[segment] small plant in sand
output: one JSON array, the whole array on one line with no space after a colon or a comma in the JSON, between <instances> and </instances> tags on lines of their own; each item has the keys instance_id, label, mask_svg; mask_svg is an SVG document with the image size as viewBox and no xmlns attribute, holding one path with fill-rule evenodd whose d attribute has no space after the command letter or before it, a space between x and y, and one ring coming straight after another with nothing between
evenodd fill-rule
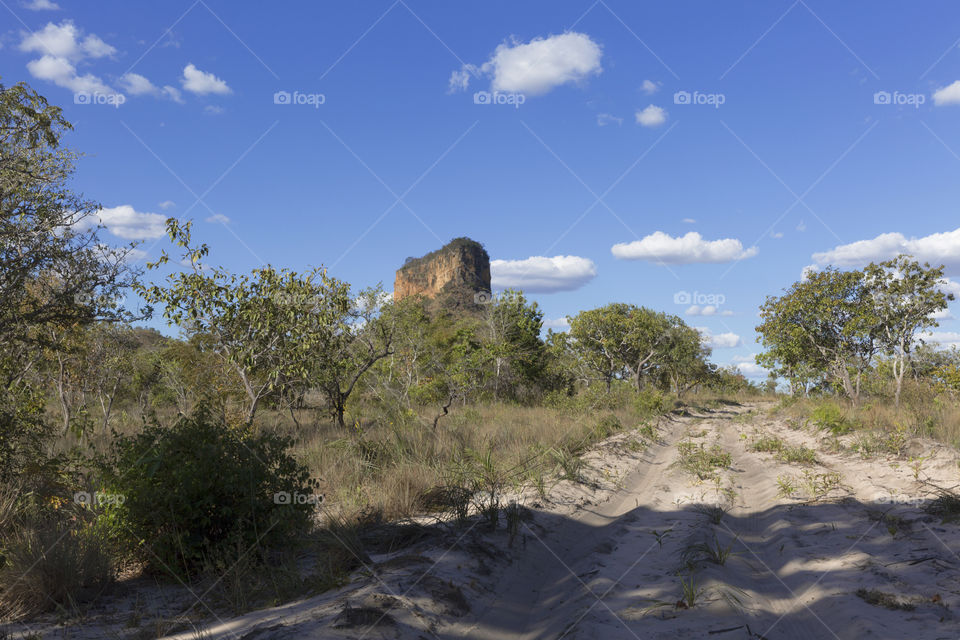
<instances>
[{"instance_id":1,"label":"small plant in sand","mask_svg":"<svg viewBox=\"0 0 960 640\"><path fill-rule=\"evenodd\" d=\"M702 561L707 561L720 566L724 566L727 560L731 555L736 554L732 550L737 538L735 538L725 547L719 540L715 533L712 542L706 542L692 545L685 550L681 559L689 566Z\"/></svg>"},{"instance_id":2,"label":"small plant in sand","mask_svg":"<svg viewBox=\"0 0 960 640\"><path fill-rule=\"evenodd\" d=\"M728 510L726 507L719 505L698 504L693 507L697 512L705 515L712 524L718 524L722 521Z\"/></svg>"},{"instance_id":3,"label":"small plant in sand","mask_svg":"<svg viewBox=\"0 0 960 640\"><path fill-rule=\"evenodd\" d=\"M654 530L650 533L656 538L657 545L658 543L658 548L662 550L663 541L673 529L672 528L661 531Z\"/></svg>"},{"instance_id":4,"label":"small plant in sand","mask_svg":"<svg viewBox=\"0 0 960 640\"><path fill-rule=\"evenodd\" d=\"M786 475L781 475L777 477L778 495L780 497L789 498L794 496L797 490L793 477Z\"/></svg>"},{"instance_id":5,"label":"small plant in sand","mask_svg":"<svg viewBox=\"0 0 960 640\"><path fill-rule=\"evenodd\" d=\"M842 477L840 473L835 472L819 473L815 473L809 470L804 470L803 475L800 482L806 493L810 501L818 501L826 498L831 492L842 488Z\"/></svg>"},{"instance_id":6,"label":"small plant in sand","mask_svg":"<svg viewBox=\"0 0 960 640\"><path fill-rule=\"evenodd\" d=\"M927 459L928 458L920 456L922 457L911 457L909 461L909 466L913 473L914 480L920 482L920 474L922 470L922 466Z\"/></svg>"},{"instance_id":7,"label":"small plant in sand","mask_svg":"<svg viewBox=\"0 0 960 640\"><path fill-rule=\"evenodd\" d=\"M704 443L695 443L688 441L677 443L679 458L676 463L679 467L703 480L713 477L717 469L730 467L732 459L730 454L717 445L707 448Z\"/></svg>"},{"instance_id":8,"label":"small plant in sand","mask_svg":"<svg viewBox=\"0 0 960 640\"><path fill-rule=\"evenodd\" d=\"M788 446L784 448L779 452L777 457L781 460L788 463L811 464L817 464L817 459L815 451L802 445L797 446Z\"/></svg>"}]
</instances>

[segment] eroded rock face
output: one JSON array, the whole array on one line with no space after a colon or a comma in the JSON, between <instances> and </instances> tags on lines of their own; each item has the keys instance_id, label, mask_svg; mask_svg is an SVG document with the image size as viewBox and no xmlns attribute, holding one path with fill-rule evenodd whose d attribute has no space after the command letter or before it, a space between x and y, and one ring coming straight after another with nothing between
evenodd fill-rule
<instances>
[{"instance_id":1,"label":"eroded rock face","mask_svg":"<svg viewBox=\"0 0 960 640\"><path fill-rule=\"evenodd\" d=\"M455 306L476 303L475 295L479 293L482 297L490 291L490 263L489 256L481 244L467 238L456 238L442 248L417 259L408 258L404 266L397 271L394 288L395 300L417 295L435 299L443 299Z\"/></svg>"}]
</instances>

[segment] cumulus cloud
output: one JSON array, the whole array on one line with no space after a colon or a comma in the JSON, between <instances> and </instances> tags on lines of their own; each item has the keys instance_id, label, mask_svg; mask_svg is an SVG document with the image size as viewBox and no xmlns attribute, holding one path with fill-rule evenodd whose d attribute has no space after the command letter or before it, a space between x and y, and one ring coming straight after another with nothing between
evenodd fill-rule
<instances>
[{"instance_id":1,"label":"cumulus cloud","mask_svg":"<svg viewBox=\"0 0 960 640\"><path fill-rule=\"evenodd\" d=\"M206 222L226 224L230 222L230 218L225 215L217 213L213 215L206 218Z\"/></svg>"},{"instance_id":2,"label":"cumulus cloud","mask_svg":"<svg viewBox=\"0 0 960 640\"><path fill-rule=\"evenodd\" d=\"M205 72L199 69L192 63L188 63L184 69L181 81L184 90L200 95L215 94L219 94L223 95L232 93L226 82L209 72Z\"/></svg>"},{"instance_id":3,"label":"cumulus cloud","mask_svg":"<svg viewBox=\"0 0 960 640\"><path fill-rule=\"evenodd\" d=\"M933 93L933 101L936 106L953 105L960 104L960 79L946 86L938 89Z\"/></svg>"},{"instance_id":4,"label":"cumulus cloud","mask_svg":"<svg viewBox=\"0 0 960 640\"><path fill-rule=\"evenodd\" d=\"M89 58L99 58L115 54L116 49L94 34L84 36L82 31L67 19L58 25L51 22L38 31L29 34L23 33L19 47L21 51L40 54L40 57L28 62L27 69L33 77L41 80L48 81L77 93L81 92L109 94L116 94L102 79L92 74L79 75L76 65Z\"/></svg>"},{"instance_id":5,"label":"cumulus cloud","mask_svg":"<svg viewBox=\"0 0 960 640\"><path fill-rule=\"evenodd\" d=\"M735 363L734 365L746 378L766 378L768 374L768 370L752 361L750 362L743 362Z\"/></svg>"},{"instance_id":6,"label":"cumulus cloud","mask_svg":"<svg viewBox=\"0 0 960 640\"><path fill-rule=\"evenodd\" d=\"M960 228L950 231L932 234L919 238L914 237L908 238L899 232L885 233L872 238L838 246L831 250L813 254L812 258L817 265L822 266L831 265L839 267L859 267L871 262L891 259L902 253L913 255L918 260L936 265L945 264L947 271L960 272Z\"/></svg>"},{"instance_id":7,"label":"cumulus cloud","mask_svg":"<svg viewBox=\"0 0 960 640\"><path fill-rule=\"evenodd\" d=\"M32 0L23 6L28 9L34 11L51 10L59 10L60 6L51 0Z\"/></svg>"},{"instance_id":8,"label":"cumulus cloud","mask_svg":"<svg viewBox=\"0 0 960 640\"><path fill-rule=\"evenodd\" d=\"M635 115L637 124L646 127L655 127L660 126L666 122L667 118L667 112L662 108L654 105L650 105L642 110L638 110Z\"/></svg>"},{"instance_id":9,"label":"cumulus cloud","mask_svg":"<svg viewBox=\"0 0 960 640\"><path fill-rule=\"evenodd\" d=\"M658 91L660 87L659 83L646 79L643 83L641 87L642 91L648 95L652 95Z\"/></svg>"},{"instance_id":10,"label":"cumulus cloud","mask_svg":"<svg viewBox=\"0 0 960 640\"><path fill-rule=\"evenodd\" d=\"M585 285L597 275L596 267L591 260L576 256L556 256L552 257L534 256L520 260L492 260L491 265L491 276L492 286L496 289L512 288L534 293L548 293L575 290Z\"/></svg>"},{"instance_id":11,"label":"cumulus cloud","mask_svg":"<svg viewBox=\"0 0 960 640\"><path fill-rule=\"evenodd\" d=\"M729 348L734 348L742 345L742 339L736 334L731 332L715 334L708 328L704 327L695 327L701 334L703 342L712 349Z\"/></svg>"},{"instance_id":12,"label":"cumulus cloud","mask_svg":"<svg viewBox=\"0 0 960 640\"><path fill-rule=\"evenodd\" d=\"M129 240L156 239L166 234L166 217L160 214L137 212L131 205L121 205L116 207L100 209L97 213L86 218L78 225L80 229L89 228L98 223L106 227L109 232L118 237Z\"/></svg>"},{"instance_id":13,"label":"cumulus cloud","mask_svg":"<svg viewBox=\"0 0 960 640\"><path fill-rule=\"evenodd\" d=\"M695 224L696 222L696 220L691 218L684 218L682 221L683 223L688 224Z\"/></svg>"},{"instance_id":14,"label":"cumulus cloud","mask_svg":"<svg viewBox=\"0 0 960 640\"><path fill-rule=\"evenodd\" d=\"M597 122L598 126L605 126L611 124L621 125L623 120L623 119L612 115L607 113L600 113L597 117Z\"/></svg>"},{"instance_id":15,"label":"cumulus cloud","mask_svg":"<svg viewBox=\"0 0 960 640\"><path fill-rule=\"evenodd\" d=\"M542 325L544 329L552 329L561 331L565 331L569 330L570 326L569 320L565 317L551 319L549 318L544 318Z\"/></svg>"},{"instance_id":16,"label":"cumulus cloud","mask_svg":"<svg viewBox=\"0 0 960 640\"><path fill-rule=\"evenodd\" d=\"M570 32L543 38L535 38L527 43L513 41L499 45L489 60L479 66L467 64L452 73L449 82L450 91L467 90L471 76L491 78L491 90L535 95L544 94L561 85L580 82L602 71L601 63L602 51L600 46L584 33Z\"/></svg>"},{"instance_id":17,"label":"cumulus cloud","mask_svg":"<svg viewBox=\"0 0 960 640\"><path fill-rule=\"evenodd\" d=\"M707 305L703 306L697 305L692 305L686 309L685 314L689 316L722 316L726 317L734 315L733 311L727 310L720 310L716 305Z\"/></svg>"},{"instance_id":18,"label":"cumulus cloud","mask_svg":"<svg viewBox=\"0 0 960 640\"><path fill-rule=\"evenodd\" d=\"M175 202L171 200L166 200L158 204L158 207L163 210L167 210L168 209L176 206Z\"/></svg>"},{"instance_id":19,"label":"cumulus cloud","mask_svg":"<svg viewBox=\"0 0 960 640\"><path fill-rule=\"evenodd\" d=\"M755 256L759 250L755 247L745 250L739 240L730 238L710 241L706 240L697 232L689 232L683 236L675 238L663 232L658 231L637 241L615 244L611 250L615 258L634 260L645 260L655 262L674 264L709 263L721 263L739 260Z\"/></svg>"},{"instance_id":20,"label":"cumulus cloud","mask_svg":"<svg viewBox=\"0 0 960 640\"><path fill-rule=\"evenodd\" d=\"M20 50L26 52L32 52L77 61L87 57L96 58L112 55L117 50L94 34L90 34L84 37L82 31L69 20L65 20L58 25L51 22L45 25L43 29L27 34L22 34L23 38L19 46Z\"/></svg>"},{"instance_id":21,"label":"cumulus cloud","mask_svg":"<svg viewBox=\"0 0 960 640\"><path fill-rule=\"evenodd\" d=\"M783 232L771 232L771 237L775 239L779 239L784 237L784 236Z\"/></svg>"},{"instance_id":22,"label":"cumulus cloud","mask_svg":"<svg viewBox=\"0 0 960 640\"><path fill-rule=\"evenodd\" d=\"M945 308L938 311L929 314L929 317L935 320L946 320L955 319L949 309Z\"/></svg>"},{"instance_id":23,"label":"cumulus cloud","mask_svg":"<svg viewBox=\"0 0 960 640\"><path fill-rule=\"evenodd\" d=\"M960 332L924 332L919 335L926 341L944 348L948 348L955 347L960 348Z\"/></svg>"},{"instance_id":24,"label":"cumulus cloud","mask_svg":"<svg viewBox=\"0 0 960 640\"><path fill-rule=\"evenodd\" d=\"M127 73L119 79L127 93L134 95L151 95L159 93L159 89L150 82L145 76L135 73Z\"/></svg>"}]
</instances>

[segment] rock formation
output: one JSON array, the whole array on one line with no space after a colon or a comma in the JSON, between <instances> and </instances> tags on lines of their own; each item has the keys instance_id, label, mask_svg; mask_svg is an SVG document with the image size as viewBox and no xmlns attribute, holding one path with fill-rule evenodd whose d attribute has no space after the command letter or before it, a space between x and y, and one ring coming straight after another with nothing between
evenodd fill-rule
<instances>
[{"instance_id":1,"label":"rock formation","mask_svg":"<svg viewBox=\"0 0 960 640\"><path fill-rule=\"evenodd\" d=\"M454 239L443 247L420 258L408 258L405 263L396 273L393 299L398 300L411 296L419 295L436 300L445 307L454 308L469 306L488 299L491 283L489 255L480 243L464 237Z\"/></svg>"}]
</instances>

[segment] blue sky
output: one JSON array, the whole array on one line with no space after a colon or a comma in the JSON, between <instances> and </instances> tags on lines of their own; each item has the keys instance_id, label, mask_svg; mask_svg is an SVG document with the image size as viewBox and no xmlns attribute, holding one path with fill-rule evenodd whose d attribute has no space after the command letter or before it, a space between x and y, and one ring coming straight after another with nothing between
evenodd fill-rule
<instances>
[{"instance_id":1,"label":"blue sky","mask_svg":"<svg viewBox=\"0 0 960 640\"><path fill-rule=\"evenodd\" d=\"M58 105L75 125L68 144L88 155L79 162L75 187L102 204L110 241L143 240L141 250L154 257L163 245L162 220L169 215L195 220L195 234L212 247L212 261L241 272L265 263L297 269L321 265L360 288L382 281L389 291L396 267L461 235L483 242L494 261L494 285L526 288L555 326L566 315L616 300L673 312L712 335L716 363L751 362L759 303L793 283L807 266L857 266L905 251L948 267L949 288L960 293L960 217L956 216L960 182L960 7L947 1L914 3L800 1L643 3L618 1L445 3L416 1L240 3L212 0L154 3L3 0L0 56L3 84L26 81ZM934 338L945 344L960 343L960 328L948 316Z\"/></svg>"}]
</instances>

